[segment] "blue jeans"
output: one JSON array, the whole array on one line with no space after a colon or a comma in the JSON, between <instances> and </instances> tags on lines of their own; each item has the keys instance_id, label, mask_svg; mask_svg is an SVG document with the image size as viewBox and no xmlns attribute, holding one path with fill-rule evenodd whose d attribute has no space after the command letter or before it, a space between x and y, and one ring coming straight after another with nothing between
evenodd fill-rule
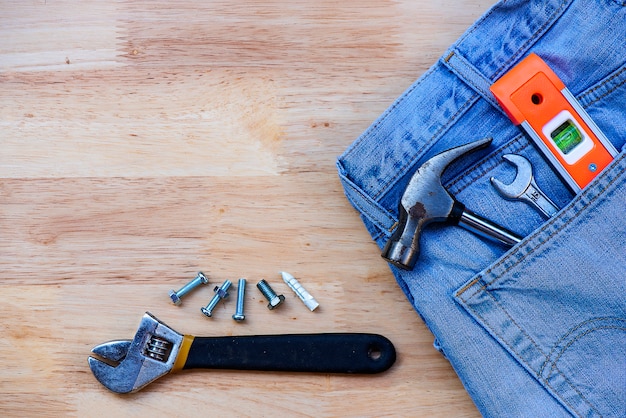
<instances>
[{"instance_id":1,"label":"blue jeans","mask_svg":"<svg viewBox=\"0 0 626 418\"><path fill-rule=\"evenodd\" d=\"M499 2L459 39L428 72L417 81L338 158L337 167L349 201L357 209L373 239L382 249L398 218L398 202L412 174L424 161L444 150L484 137L493 136L493 143L486 151L468 156L451 166L442 180L446 188L468 208L526 237L521 243L510 249L479 237L459 227L431 224L421 236L421 255L413 271L406 271L390 266L405 295L435 336L435 346L447 357L482 414L495 417L626 416L626 154L626 4L615 0L515 0ZM552 67L620 152L615 161L578 195L573 195L528 139L501 111L488 87L529 53L534 51ZM516 170L502 161L502 154L519 153L531 161L538 185L562 210L547 222L528 204L503 200L488 182L491 175L510 183Z\"/></svg>"}]
</instances>

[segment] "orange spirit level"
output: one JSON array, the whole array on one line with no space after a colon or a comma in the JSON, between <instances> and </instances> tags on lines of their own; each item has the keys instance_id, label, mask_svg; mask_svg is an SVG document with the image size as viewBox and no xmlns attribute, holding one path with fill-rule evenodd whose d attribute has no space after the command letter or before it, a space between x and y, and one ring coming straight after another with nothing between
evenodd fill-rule
<instances>
[{"instance_id":1,"label":"orange spirit level","mask_svg":"<svg viewBox=\"0 0 626 418\"><path fill-rule=\"evenodd\" d=\"M564 84L543 60L535 54L531 54L492 85L491 90L509 117L516 125L520 125L529 135L553 166L574 192L578 192L612 161L617 154L616 150L567 88Z\"/></svg>"}]
</instances>

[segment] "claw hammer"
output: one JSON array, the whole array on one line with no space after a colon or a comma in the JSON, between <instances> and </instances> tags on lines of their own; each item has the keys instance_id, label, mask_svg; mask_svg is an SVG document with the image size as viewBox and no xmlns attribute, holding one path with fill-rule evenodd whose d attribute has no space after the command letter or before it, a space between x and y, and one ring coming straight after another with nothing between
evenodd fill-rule
<instances>
[{"instance_id":1,"label":"claw hammer","mask_svg":"<svg viewBox=\"0 0 626 418\"><path fill-rule=\"evenodd\" d=\"M490 145L492 138L486 138L447 150L433 157L420 166L410 180L400 201L399 208L399 219L397 227L383 249L382 257L399 268L412 270L419 256L419 242L421 233L424 227L433 222L445 222L463 227L479 235L504 244L511 246L521 241L522 237L495 223L472 212L454 198L443 186L441 182L441 176L450 164L469 153L485 148Z\"/></svg>"}]
</instances>

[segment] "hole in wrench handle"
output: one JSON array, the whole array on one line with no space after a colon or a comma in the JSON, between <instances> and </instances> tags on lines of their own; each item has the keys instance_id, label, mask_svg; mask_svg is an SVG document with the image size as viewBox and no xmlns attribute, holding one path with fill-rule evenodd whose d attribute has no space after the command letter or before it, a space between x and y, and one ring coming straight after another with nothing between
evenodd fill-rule
<instances>
[{"instance_id":1,"label":"hole in wrench handle","mask_svg":"<svg viewBox=\"0 0 626 418\"><path fill-rule=\"evenodd\" d=\"M348 373L371 374L383 372L392 366L396 358L396 351L390 340L378 334L356 333L322 333L318 334L296 334L219 337L194 337L183 369L200 368L242 370L297 372L330 373Z\"/></svg>"}]
</instances>

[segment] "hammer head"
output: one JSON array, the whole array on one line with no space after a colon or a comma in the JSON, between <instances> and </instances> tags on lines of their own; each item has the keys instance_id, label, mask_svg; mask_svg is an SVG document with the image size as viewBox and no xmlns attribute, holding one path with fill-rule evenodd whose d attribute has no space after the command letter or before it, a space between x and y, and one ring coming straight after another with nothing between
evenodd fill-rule
<instances>
[{"instance_id":1,"label":"hammer head","mask_svg":"<svg viewBox=\"0 0 626 418\"><path fill-rule=\"evenodd\" d=\"M485 138L471 143L453 148L436 155L419 167L409 182L399 204L399 221L393 234L386 244L382 252L382 257L391 263L402 269L411 270L414 266L419 256L419 241L422 229L431 222L448 222L457 223L465 207L455 200L442 185L441 176L450 164L469 153L489 146L492 140L491 138Z\"/></svg>"}]
</instances>

